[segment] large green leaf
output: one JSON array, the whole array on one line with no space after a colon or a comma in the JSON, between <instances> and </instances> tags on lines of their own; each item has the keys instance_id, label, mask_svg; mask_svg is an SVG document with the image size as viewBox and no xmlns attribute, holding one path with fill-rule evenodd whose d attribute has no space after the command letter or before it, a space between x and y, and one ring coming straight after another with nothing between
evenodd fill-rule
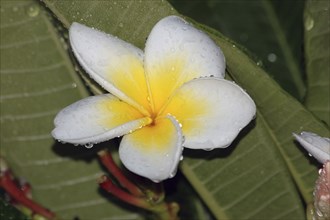
<instances>
[{"instance_id":1,"label":"large green leaf","mask_svg":"<svg viewBox=\"0 0 330 220\"><path fill-rule=\"evenodd\" d=\"M228 63L228 70L231 76L250 93L256 102L258 109L257 120L246 129L232 147L226 150L217 150L210 152L190 151L186 150L182 168L183 172L213 212L217 218L222 219L230 218L235 219L245 218L256 219L302 219L304 215L303 204L299 197L301 193L306 201L311 201L312 190L317 173L316 168L294 142L291 133L303 130L310 130L323 135L328 135L329 131L294 99L280 88L258 65L229 41L223 38L212 30L208 30L223 49ZM74 21L80 22L120 37L142 48L146 38L153 25L161 18L167 15L176 13L165 1L100 1L90 2L45 0L46 5L53 11L59 20L67 27Z\"/></svg>"},{"instance_id":2,"label":"large green leaf","mask_svg":"<svg viewBox=\"0 0 330 220\"><path fill-rule=\"evenodd\" d=\"M189 178L193 178L192 183L201 194L217 216L221 217L225 214L230 213L232 218L240 218L236 211L246 207L245 213L252 212L244 215L252 219L270 218L270 209L275 209L271 217L275 219L298 219L295 209L299 209L296 202L287 201L295 196L287 198L286 190L293 194L293 185L287 177L287 171L289 171L305 201L308 202L312 200L312 193L317 173L315 167L293 141L292 132L299 132L303 130L313 131L324 136L329 136L329 130L320 122L297 101L281 90L277 84L265 74L261 68L234 45L212 30L206 28L223 50L226 56L228 73L245 88L255 101L258 109L256 125L239 143L232 154L222 160L214 160L214 158L221 157L221 153L211 153L212 161L202 161L194 159L187 159L183 166L183 170ZM239 191L235 192L233 185L237 183ZM231 198L228 203L224 203L224 197ZM233 176L228 180L222 180L231 175ZM219 209L219 205L224 206L224 210ZM256 179L255 183L249 179ZM257 210L251 211L253 206ZM207 177L211 172L211 178ZM275 181L272 176L276 176ZM254 201L258 205L253 205ZM221 185L223 181L225 186Z\"/></svg>"},{"instance_id":3,"label":"large green leaf","mask_svg":"<svg viewBox=\"0 0 330 220\"><path fill-rule=\"evenodd\" d=\"M107 218L138 219L138 215L127 211L113 203L109 203L108 199L100 195L96 180L101 174L100 166L93 156L95 152L88 151L82 147L65 146L54 142L50 134L53 127L53 117L63 107L87 95L83 85L77 77L71 62L62 44L63 43L46 14L44 9L39 6L39 2L30 0L28 1L1 1L1 94L0 98L1 104L1 154L5 157L17 176L25 178L33 186L33 196L35 200L54 211L63 219L72 219L76 217L83 219L103 219Z\"/></svg>"},{"instance_id":4,"label":"large green leaf","mask_svg":"<svg viewBox=\"0 0 330 220\"><path fill-rule=\"evenodd\" d=\"M307 96L305 102L306 106L318 117L325 122L329 127L330 123L330 68L329 64L330 56L330 31L329 18L330 2L321 0L317 1L308 0L305 9L305 42L306 66L308 82L308 87Z\"/></svg>"},{"instance_id":5,"label":"large green leaf","mask_svg":"<svg viewBox=\"0 0 330 220\"><path fill-rule=\"evenodd\" d=\"M305 93L305 86L301 76L303 72L301 68L302 55L302 35L303 23L302 19L304 0L257 0L249 1L207 0L203 1L195 0L172 0L175 7L182 13L200 22L219 30L225 35L245 47L260 58L258 63L263 65L268 72L282 87L293 95L301 100Z\"/></svg>"}]
</instances>

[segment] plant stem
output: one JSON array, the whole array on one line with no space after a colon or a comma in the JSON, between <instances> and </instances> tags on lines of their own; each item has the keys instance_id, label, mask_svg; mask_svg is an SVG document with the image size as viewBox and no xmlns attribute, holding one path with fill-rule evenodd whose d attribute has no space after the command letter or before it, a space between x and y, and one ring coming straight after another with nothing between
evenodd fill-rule
<instances>
[{"instance_id":1,"label":"plant stem","mask_svg":"<svg viewBox=\"0 0 330 220\"><path fill-rule=\"evenodd\" d=\"M55 214L41 206L27 197L24 192L19 189L19 188L13 180L9 172L10 171L6 171L1 174L0 179L0 187L1 187L16 201L26 207L30 209L35 213L45 217L45 218L50 219L55 219Z\"/></svg>"},{"instance_id":2,"label":"plant stem","mask_svg":"<svg viewBox=\"0 0 330 220\"><path fill-rule=\"evenodd\" d=\"M115 185L107 176L103 175L104 176L101 176L99 180L99 184L103 189L112 194L123 201L130 204L141 208L148 209L148 205L149 205L146 200L142 198L136 197L126 192Z\"/></svg>"},{"instance_id":3,"label":"plant stem","mask_svg":"<svg viewBox=\"0 0 330 220\"><path fill-rule=\"evenodd\" d=\"M144 196L143 192L122 173L121 169L117 166L112 157L111 153L107 150L100 150L98 153L100 159L102 163L108 170L118 181L118 182L132 194L139 197L143 197Z\"/></svg>"}]
</instances>

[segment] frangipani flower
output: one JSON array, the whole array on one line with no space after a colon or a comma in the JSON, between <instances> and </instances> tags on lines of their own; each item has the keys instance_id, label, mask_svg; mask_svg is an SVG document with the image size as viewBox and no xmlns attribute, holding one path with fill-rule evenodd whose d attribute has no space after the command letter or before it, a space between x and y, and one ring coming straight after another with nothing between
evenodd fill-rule
<instances>
[{"instance_id":1,"label":"frangipani flower","mask_svg":"<svg viewBox=\"0 0 330 220\"><path fill-rule=\"evenodd\" d=\"M180 18L175 16L171 16L163 19L154 26L147 40L144 52L134 46L115 37L77 23L73 23L69 31L70 40L73 51L79 62L90 76L104 88L111 93L90 97L77 102L67 107L60 112L55 119L55 128L51 134L58 140L75 144L86 144L102 142L116 137L123 136L119 149L119 156L124 165L133 172L157 182L172 177L175 173L182 154L183 146L192 149L204 149L223 148L229 146L241 129L253 119L256 109L254 102L243 89L234 83L223 79L225 72L225 60L221 50L209 37Z\"/></svg>"},{"instance_id":2,"label":"frangipani flower","mask_svg":"<svg viewBox=\"0 0 330 220\"><path fill-rule=\"evenodd\" d=\"M296 133L293 134L296 139L309 153L311 155L316 158L319 162L323 164L328 160L330 160L330 139L321 137L311 132L305 132L305 131L300 133L300 135L294 134Z\"/></svg>"}]
</instances>

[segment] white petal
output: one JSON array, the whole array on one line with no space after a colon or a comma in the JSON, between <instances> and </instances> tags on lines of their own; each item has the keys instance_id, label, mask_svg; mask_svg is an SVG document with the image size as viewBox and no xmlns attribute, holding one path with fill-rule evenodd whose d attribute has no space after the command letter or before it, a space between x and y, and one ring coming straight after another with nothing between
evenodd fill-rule
<instances>
[{"instance_id":1,"label":"white petal","mask_svg":"<svg viewBox=\"0 0 330 220\"><path fill-rule=\"evenodd\" d=\"M309 132L301 132L301 135L293 134L297 141L314 157L320 162L323 164L328 160L330 160L330 139L328 138L323 138L313 133Z\"/></svg>"},{"instance_id":2,"label":"white petal","mask_svg":"<svg viewBox=\"0 0 330 220\"><path fill-rule=\"evenodd\" d=\"M146 113L145 109L149 109L148 92L143 66L143 52L139 49L128 43L113 36L77 23L73 23L70 28L69 33L70 37L70 41L73 51L79 62L95 81L111 93L142 111L142 112Z\"/></svg>"},{"instance_id":3,"label":"white petal","mask_svg":"<svg viewBox=\"0 0 330 220\"><path fill-rule=\"evenodd\" d=\"M204 76L213 76L223 78L225 73L225 59L221 50L210 37L201 31L195 28L180 18L175 16L170 16L163 19L156 24L152 30L146 42L145 55L145 69L147 76L156 111L160 108L175 89L179 87L184 83L190 80Z\"/></svg>"},{"instance_id":4,"label":"white petal","mask_svg":"<svg viewBox=\"0 0 330 220\"><path fill-rule=\"evenodd\" d=\"M246 92L234 83L223 79L205 78L190 81L177 90L169 104L165 109L162 114L173 114L182 125L183 133L185 137L185 142L184 146L188 148L199 149L203 149L224 148L231 144L242 128L244 127L253 119L256 112L256 107L253 101Z\"/></svg>"},{"instance_id":5,"label":"white petal","mask_svg":"<svg viewBox=\"0 0 330 220\"><path fill-rule=\"evenodd\" d=\"M166 116L168 117L158 119L154 125L146 126L130 134L124 136L120 145L119 152L120 158L126 168L135 173L150 179L156 182L158 182L174 176L176 172L178 163L179 163L183 147L182 144L183 139L180 127L177 121L171 116Z\"/></svg>"},{"instance_id":6,"label":"white petal","mask_svg":"<svg viewBox=\"0 0 330 220\"><path fill-rule=\"evenodd\" d=\"M111 139L118 136L121 136L139 128L151 122L151 119L145 117L131 106L121 101L117 98L109 94L89 97L72 104L59 112L54 121L55 128L52 132L53 137L61 141L76 144L97 143Z\"/></svg>"}]
</instances>

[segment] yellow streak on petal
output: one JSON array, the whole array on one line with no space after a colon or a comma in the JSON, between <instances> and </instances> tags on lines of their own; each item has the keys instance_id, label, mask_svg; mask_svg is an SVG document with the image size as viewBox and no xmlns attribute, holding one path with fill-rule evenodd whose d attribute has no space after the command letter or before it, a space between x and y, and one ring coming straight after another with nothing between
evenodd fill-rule
<instances>
[{"instance_id":1,"label":"yellow streak on petal","mask_svg":"<svg viewBox=\"0 0 330 220\"><path fill-rule=\"evenodd\" d=\"M115 98L113 98L100 103L97 107L101 110L100 113L105 115L107 116L105 120L100 121L100 124L104 126L106 128L113 128L124 124L125 123L130 122L134 120L144 118L145 116L133 107Z\"/></svg>"},{"instance_id":2,"label":"yellow streak on petal","mask_svg":"<svg viewBox=\"0 0 330 220\"><path fill-rule=\"evenodd\" d=\"M185 92L181 92L180 89L173 97L162 113L162 115L170 114L175 116L177 120L181 123L182 127L183 134L187 134L195 136L195 135L199 135L198 131L208 126L203 122L202 118L208 115L214 110L211 103L206 100L200 99L195 95L193 91L189 92L190 93Z\"/></svg>"},{"instance_id":3,"label":"yellow streak on petal","mask_svg":"<svg viewBox=\"0 0 330 220\"><path fill-rule=\"evenodd\" d=\"M120 59L121 63L116 63L115 66L110 66L108 72L108 80L112 82L115 86L129 97L134 100L142 106L148 111L150 112L150 102L148 96L148 90L142 62L136 58L132 56L121 56Z\"/></svg>"},{"instance_id":4,"label":"yellow streak on petal","mask_svg":"<svg viewBox=\"0 0 330 220\"><path fill-rule=\"evenodd\" d=\"M185 57L182 53L180 53L162 61L149 68L147 74L154 105L154 112L158 113L171 96L174 91L184 83L198 76L196 72L192 71L186 66L186 62Z\"/></svg>"},{"instance_id":5,"label":"yellow streak on petal","mask_svg":"<svg viewBox=\"0 0 330 220\"><path fill-rule=\"evenodd\" d=\"M150 152L159 151L159 153L167 152L169 147L172 147L176 145L177 137L177 133L176 129L169 119L165 118L159 118L154 121L154 123L144 127L138 130L133 132L130 136L132 143L136 143L136 147L140 147L144 151Z\"/></svg>"}]
</instances>

